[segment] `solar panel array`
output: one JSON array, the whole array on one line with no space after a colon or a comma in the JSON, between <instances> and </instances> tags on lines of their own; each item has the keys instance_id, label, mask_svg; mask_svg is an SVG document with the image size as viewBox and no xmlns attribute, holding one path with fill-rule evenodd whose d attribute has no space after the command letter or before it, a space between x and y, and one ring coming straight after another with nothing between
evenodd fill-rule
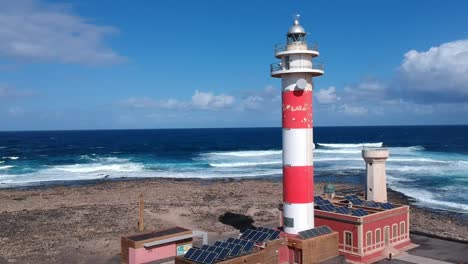
<instances>
[{"instance_id":1,"label":"solar panel array","mask_svg":"<svg viewBox=\"0 0 468 264\"><path fill-rule=\"evenodd\" d=\"M346 199L354 205L362 206L366 207L375 208L380 208L386 210L395 208L393 204L389 203L377 203L379 202L361 200L358 196L354 195L345 196L345 200Z\"/></svg>"},{"instance_id":2,"label":"solar panel array","mask_svg":"<svg viewBox=\"0 0 468 264\"><path fill-rule=\"evenodd\" d=\"M188 252L183 257L187 259L194 262L204 264L212 264L216 261L217 257L218 254L208 251L195 248L192 248L188 250Z\"/></svg>"},{"instance_id":3,"label":"solar panel array","mask_svg":"<svg viewBox=\"0 0 468 264\"><path fill-rule=\"evenodd\" d=\"M358 209L354 210L350 209L345 206L336 206L332 204L329 200L324 199L320 196L315 196L314 199L315 204L320 210L325 211L348 215L350 214L354 216L364 216L369 214L362 209ZM386 210L395 208L394 204L388 203L377 203L379 202L361 200L358 196L354 195L348 195L344 198L354 205L373 208L378 208Z\"/></svg>"},{"instance_id":4,"label":"solar panel array","mask_svg":"<svg viewBox=\"0 0 468 264\"><path fill-rule=\"evenodd\" d=\"M262 243L271 240L275 240L279 238L280 232L280 231L268 228L263 227L259 227L254 230L252 229L247 229L241 236L242 239L251 240L258 243Z\"/></svg>"},{"instance_id":5,"label":"solar panel array","mask_svg":"<svg viewBox=\"0 0 468 264\"><path fill-rule=\"evenodd\" d=\"M327 226L321 226L315 228L303 231L302 231L298 233L301 239L307 239L318 236L331 233L333 231Z\"/></svg>"},{"instance_id":6,"label":"solar panel array","mask_svg":"<svg viewBox=\"0 0 468 264\"><path fill-rule=\"evenodd\" d=\"M225 241L217 241L212 245L204 245L200 248L191 248L184 256L184 258L193 262L203 264L210 264L252 252L255 244L278 239L280 236L280 231L263 227L259 227L254 230L252 229L248 229L242 234L241 238L229 238Z\"/></svg>"},{"instance_id":7,"label":"solar panel array","mask_svg":"<svg viewBox=\"0 0 468 264\"><path fill-rule=\"evenodd\" d=\"M369 214L364 210L362 209L355 209L357 210L352 210L351 214L354 216L364 216Z\"/></svg>"}]
</instances>

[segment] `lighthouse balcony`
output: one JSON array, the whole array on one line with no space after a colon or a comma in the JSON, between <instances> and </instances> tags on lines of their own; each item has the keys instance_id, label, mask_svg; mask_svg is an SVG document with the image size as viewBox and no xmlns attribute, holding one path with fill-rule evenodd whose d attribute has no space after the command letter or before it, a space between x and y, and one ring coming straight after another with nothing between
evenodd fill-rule
<instances>
[{"instance_id":1,"label":"lighthouse balcony","mask_svg":"<svg viewBox=\"0 0 468 264\"><path fill-rule=\"evenodd\" d=\"M283 43L275 45L274 50L276 59L277 58L281 58L282 56L294 54L309 54L313 56L311 57L315 57L319 56L318 45L317 43L310 43L298 41L298 42L287 43Z\"/></svg>"},{"instance_id":2,"label":"lighthouse balcony","mask_svg":"<svg viewBox=\"0 0 468 264\"><path fill-rule=\"evenodd\" d=\"M324 74L324 67L322 63L315 62L307 65L300 65L288 64L286 65L281 62L275 62L277 63L272 63L270 66L271 76L274 77L281 77L281 75L291 73L311 73L313 77L320 76Z\"/></svg>"}]
</instances>

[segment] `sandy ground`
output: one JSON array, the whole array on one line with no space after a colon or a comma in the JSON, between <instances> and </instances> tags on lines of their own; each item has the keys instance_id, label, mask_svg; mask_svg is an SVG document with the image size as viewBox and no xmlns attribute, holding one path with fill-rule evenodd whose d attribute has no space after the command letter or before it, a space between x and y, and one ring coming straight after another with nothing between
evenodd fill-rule
<instances>
[{"instance_id":1,"label":"sandy ground","mask_svg":"<svg viewBox=\"0 0 468 264\"><path fill-rule=\"evenodd\" d=\"M177 225L193 229L208 231L211 237L222 236L239 233L236 228L220 222L219 218L227 212L250 216L256 225L273 227L278 225L279 219L278 205L281 201L282 186L280 182L272 180L230 180L208 181L156 179L126 181L110 181L84 186L61 186L45 188L17 189L0 189L0 263L119 263L120 236L136 232L138 211L138 197L140 193L144 194L145 204L145 225L147 230L166 228ZM412 207L411 222L411 229L453 238L468 240L468 224L464 219L455 214L428 211L420 208ZM399 193L389 192L389 201L406 203L412 202ZM337 184L337 190L354 189L357 187ZM321 195L323 184L316 184L316 193Z\"/></svg>"}]
</instances>

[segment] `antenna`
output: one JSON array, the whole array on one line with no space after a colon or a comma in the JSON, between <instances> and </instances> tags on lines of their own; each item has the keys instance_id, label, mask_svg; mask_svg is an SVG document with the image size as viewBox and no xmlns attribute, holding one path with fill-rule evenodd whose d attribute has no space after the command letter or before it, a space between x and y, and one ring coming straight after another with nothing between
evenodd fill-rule
<instances>
[{"instance_id":1,"label":"antenna","mask_svg":"<svg viewBox=\"0 0 468 264\"><path fill-rule=\"evenodd\" d=\"M300 14L297 13L293 15L294 23L294 25L298 25L299 23Z\"/></svg>"}]
</instances>

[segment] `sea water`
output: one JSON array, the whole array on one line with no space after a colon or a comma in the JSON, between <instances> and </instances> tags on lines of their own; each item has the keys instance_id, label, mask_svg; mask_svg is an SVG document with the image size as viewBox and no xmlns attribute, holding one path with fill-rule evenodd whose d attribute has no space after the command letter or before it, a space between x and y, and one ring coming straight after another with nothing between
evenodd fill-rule
<instances>
[{"instance_id":1,"label":"sea water","mask_svg":"<svg viewBox=\"0 0 468 264\"><path fill-rule=\"evenodd\" d=\"M101 179L136 178L195 178L204 179L227 178L271 178L280 179L282 171L281 128L233 128L229 129L190 129L70 131L4 132L0 132L0 188L79 182ZM318 127L314 129L314 140L316 147L314 154L315 181L329 182L362 183L365 176L365 164L361 156L363 146L376 147L386 146L391 153L387 163L387 182L391 188L415 199L420 205L432 208L468 213L468 126L393 126L389 127Z\"/></svg>"}]
</instances>

